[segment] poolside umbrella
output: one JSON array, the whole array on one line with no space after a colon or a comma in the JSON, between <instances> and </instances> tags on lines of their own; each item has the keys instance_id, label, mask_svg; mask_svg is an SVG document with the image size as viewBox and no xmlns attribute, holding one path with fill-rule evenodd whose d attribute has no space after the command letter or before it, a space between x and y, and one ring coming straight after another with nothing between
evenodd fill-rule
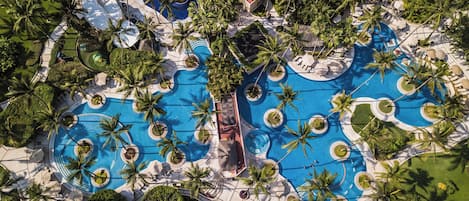
<instances>
[{"instance_id":1,"label":"poolside umbrella","mask_svg":"<svg viewBox=\"0 0 469 201\"><path fill-rule=\"evenodd\" d=\"M410 36L409 37L407 40L407 44L410 46L417 46L418 44L418 40L419 40L417 36L414 34Z\"/></svg>"},{"instance_id":2,"label":"poolside umbrella","mask_svg":"<svg viewBox=\"0 0 469 201\"><path fill-rule=\"evenodd\" d=\"M463 72L462 71L459 65L455 64L450 67L450 68L454 75L458 75L456 76L462 75Z\"/></svg>"},{"instance_id":3,"label":"poolside umbrella","mask_svg":"<svg viewBox=\"0 0 469 201\"><path fill-rule=\"evenodd\" d=\"M436 57L436 53L435 49L431 48L429 49L427 49L426 54L430 59L435 59Z\"/></svg>"},{"instance_id":4,"label":"poolside umbrella","mask_svg":"<svg viewBox=\"0 0 469 201\"><path fill-rule=\"evenodd\" d=\"M439 60L445 60L446 57L446 53L440 49L436 50L436 58Z\"/></svg>"},{"instance_id":5,"label":"poolside umbrella","mask_svg":"<svg viewBox=\"0 0 469 201\"><path fill-rule=\"evenodd\" d=\"M392 26L393 24L398 30L402 30L406 28L407 26L407 25L406 21L402 19L403 20L393 20Z\"/></svg>"},{"instance_id":6,"label":"poolside umbrella","mask_svg":"<svg viewBox=\"0 0 469 201\"><path fill-rule=\"evenodd\" d=\"M469 80L467 79L463 79L461 83L462 83L463 88L468 89L469 89Z\"/></svg>"},{"instance_id":7,"label":"poolside umbrella","mask_svg":"<svg viewBox=\"0 0 469 201\"><path fill-rule=\"evenodd\" d=\"M404 11L404 2L400 0L399 1L395 1L393 5L393 7L399 11Z\"/></svg>"},{"instance_id":8,"label":"poolside umbrella","mask_svg":"<svg viewBox=\"0 0 469 201\"><path fill-rule=\"evenodd\" d=\"M235 145L235 142L232 140L229 140L225 141L220 141L219 147L218 150L218 156L220 167L225 171L232 171L236 170L237 164L237 153Z\"/></svg>"},{"instance_id":9,"label":"poolside umbrella","mask_svg":"<svg viewBox=\"0 0 469 201\"><path fill-rule=\"evenodd\" d=\"M98 86L102 86L106 85L107 74L102 72L101 72L97 74L96 73L95 80L95 84Z\"/></svg>"}]
</instances>

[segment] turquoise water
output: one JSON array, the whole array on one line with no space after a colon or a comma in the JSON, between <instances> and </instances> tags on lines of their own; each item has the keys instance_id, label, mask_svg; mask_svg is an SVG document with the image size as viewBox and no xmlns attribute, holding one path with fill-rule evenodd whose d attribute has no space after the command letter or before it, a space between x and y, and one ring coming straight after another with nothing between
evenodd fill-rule
<instances>
[{"instance_id":1,"label":"turquoise water","mask_svg":"<svg viewBox=\"0 0 469 201\"><path fill-rule=\"evenodd\" d=\"M283 111L286 121L279 129L268 128L263 121L263 114L267 110L275 107L280 103L274 94L282 92L279 83L268 80L264 73L259 82L265 92L260 101L254 102L247 101L243 93L247 84L255 82L258 72L253 74L245 79L245 83L238 90L238 99L242 117L248 122L262 131L267 132L270 138L271 145L266 157L271 159L278 160L285 156L286 152L281 146L294 139L290 134L286 133L286 127L296 130L298 122L308 122L309 118L317 114L325 116L329 114L332 107L330 100L333 95L343 90L349 93L372 75L375 70L362 68L368 63L372 61L373 48L380 50L384 48L383 41L396 40L396 35L383 23L381 32L375 34L371 44L366 47L355 46L355 56L351 68L337 79L322 82L308 80L299 75L289 67L286 68L287 74L282 82L300 93L294 103L299 108L297 110L287 106ZM362 156L358 150L352 146L352 152L349 160L338 162L334 161L329 153L330 144L339 140L352 144L345 136L338 122L338 115L332 115L329 119L329 129L326 133L308 141L314 148L308 149L306 157L303 153L301 147L293 151L280 162L280 173L284 176L296 187L305 183L305 179L310 178L313 171L315 170L319 173L325 169L338 175L334 191L337 195L341 195L351 200L355 200L361 196L362 192L354 184L354 178L355 174L366 169ZM422 118L419 111L421 105L426 102L435 102L434 98L430 97L428 90L425 89L396 103L396 118L403 122L415 126L427 126L431 124ZM401 96L396 86L396 82L402 72L396 71L387 71L383 82L378 73L363 87L353 94L353 98L362 97L370 97L374 98L387 97L393 99ZM402 55L398 60L398 63L406 56Z\"/></svg>"},{"instance_id":2,"label":"turquoise water","mask_svg":"<svg viewBox=\"0 0 469 201\"><path fill-rule=\"evenodd\" d=\"M269 135L265 132L258 130L254 130L245 136L244 141L245 146L247 150L248 151L253 154L261 154L266 153L269 148L270 144L270 142Z\"/></svg>"},{"instance_id":3,"label":"turquoise water","mask_svg":"<svg viewBox=\"0 0 469 201\"><path fill-rule=\"evenodd\" d=\"M126 100L122 103L120 99L107 98L106 103L102 108L96 110L91 108L86 104L82 104L73 110L74 113L79 115L79 123L68 133L77 140L84 138L89 138L94 142L95 146L92 155L98 158L97 163L91 167L91 171L102 167L109 168L111 176L111 182L103 188L114 189L126 183L119 173L125 164L120 158L120 150L115 153L100 147L104 139L97 137L96 134L102 132L99 126L99 122L101 118L109 117L121 113L120 122L124 124L132 124L129 134L131 140L126 137L126 141L131 141L139 147L140 151L140 155L137 162L157 160L166 162L165 158L158 154L160 149L156 145L157 141L153 140L148 136L147 131L149 124L143 120L143 113L135 113L132 109L132 100ZM190 162L198 160L204 157L208 153L209 145L201 145L196 142L194 138L194 132L196 123L196 119L191 117L191 113L194 108L191 103L198 103L210 97L205 87L207 80L205 71L206 67L202 65L197 69L193 71L178 71L175 76L175 88L169 93L164 94L160 103L167 114L157 119L166 123L169 127L169 131L175 130L179 139L189 144L180 146L186 155L186 160ZM60 130L54 142L55 152L54 154L56 162L61 172L66 171L62 169L66 157L74 157L73 149L74 144L70 139L65 130ZM194 53L198 56L201 61L205 62L210 53L207 47L200 46L194 49ZM89 179L86 178L84 190L94 192L98 190L89 184ZM166 136L171 138L171 135Z\"/></svg>"}]
</instances>

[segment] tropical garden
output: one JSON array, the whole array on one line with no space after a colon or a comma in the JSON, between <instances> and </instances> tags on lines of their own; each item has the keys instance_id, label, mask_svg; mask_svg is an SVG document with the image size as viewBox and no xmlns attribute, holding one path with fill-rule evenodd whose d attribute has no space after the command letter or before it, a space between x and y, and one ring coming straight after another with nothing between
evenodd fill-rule
<instances>
[{"instance_id":1,"label":"tropical garden","mask_svg":"<svg viewBox=\"0 0 469 201\"><path fill-rule=\"evenodd\" d=\"M207 39L213 54L206 62L208 79L207 88L216 100L233 92L243 83L245 75L258 67L261 72L253 86L257 85L262 73L273 75L281 73L287 51L291 50L295 56L303 53L300 26L305 26L325 44L311 52L314 58L327 58L339 47L352 48L356 41L366 37L365 32L372 32L379 27L383 10L379 5L367 10L359 20L363 21L360 33L352 23L351 12L364 1L317 0L314 4L307 0L274 0L274 7L279 14L286 17L286 23L276 28L279 36L271 36L260 22L255 22L230 37L226 31L230 23L234 24L238 18L238 3L233 0L225 1L203 0L191 3L188 9L192 22L173 24L172 44L162 44L157 36L155 22L148 18L135 24L141 33L139 40L149 40L150 48L140 48L136 46L126 49L116 47L112 42L118 40L124 19L111 23L107 30L98 30L75 15L84 12L73 0L48 1L42 0L0 0L0 101L9 100L9 105L0 114L0 144L16 147L24 146L41 133L50 137L59 130L66 107L59 107L65 98L88 95L87 90L93 83L96 74L105 73L120 84L118 90L125 97L135 97L137 110L144 113L144 120L155 126L155 133L164 128L158 127L156 119L167 112L158 104L164 97L162 93L152 94L146 89L150 84L170 85L171 78L160 48L175 48L179 51L193 52L189 41L194 40L198 37ZM450 75L448 63L442 61L434 62L423 61L413 62L404 72L397 67L395 54L376 50L373 54L374 61L365 67L375 70L384 83L384 74L389 71L399 71L416 90L428 89L440 103L434 108L436 121L429 129L417 128L413 131L406 131L389 122L377 119L367 104L358 105L354 111L350 110L353 91L349 93L343 92L331 102L335 105L330 114L338 113L341 118L347 111L352 113L352 127L369 146L375 158L382 161L394 158L399 151L416 144L423 150L431 152L442 149L443 153L428 154L414 158L402 165L383 163L384 169L370 186L375 192L369 196L375 200L460 200L467 197L467 192L459 189L467 189L469 149L469 142L465 140L452 147L447 146L449 137L467 114L461 96L450 96L443 94L444 77ZM456 50L469 59L468 15L460 12L469 8L464 1L439 0L434 2L426 0L404 0L406 10L400 15L411 22L432 25L435 31L440 27L450 37ZM325 171L313 173L299 190L307 192L308 200L324 200L335 197L332 191L337 175ZM193 164L184 174L186 179L180 182L182 187L190 191L190 197L195 199L215 187L208 179L212 170ZM106 119L101 119L100 126L104 132L99 135L106 139L103 147L115 151L120 147L127 147L128 143L121 135L129 130L133 125L120 125L120 115ZM36 71L41 70L39 56L49 35L62 19L70 26L62 37L54 42L47 80L34 79ZM287 133L295 138L282 146L289 153L299 148L306 154L313 147L307 141L316 137L312 134L313 128L321 128L321 122L311 124L298 122L298 128L287 128ZM87 177L94 179L102 177L89 170L97 159L81 153L74 158L67 158L67 168L72 171L66 180L81 183ZM255 196L268 193L267 187L275 180L266 167L260 168L252 166L247 171L247 177L238 177L244 184L251 187ZM130 162L120 173L135 192L140 188L149 184L149 176L142 173L148 162ZM179 147L185 145L173 130L172 138L163 138L156 146L161 148L160 155L165 156L169 154L172 162L179 163L185 158ZM167 186L158 186L145 193L143 200L179 200L190 199L179 194L178 189ZM212 111L209 99L194 105L193 117L198 119L196 130L211 122ZM281 86L282 92L274 95L281 101L276 109L297 108L293 103L299 93L286 84ZM33 184L24 192L1 192L2 199L15 200L22 196L38 199L51 199L43 196L39 185ZM101 190L92 195L88 200L125 200L121 195L112 190ZM15 181L4 168L0 168L0 183L2 187L11 186ZM171 9L170 2L161 1L160 9ZM391 100L393 104L406 96ZM263 93L252 89L249 93ZM445 23L450 18L452 23Z\"/></svg>"}]
</instances>

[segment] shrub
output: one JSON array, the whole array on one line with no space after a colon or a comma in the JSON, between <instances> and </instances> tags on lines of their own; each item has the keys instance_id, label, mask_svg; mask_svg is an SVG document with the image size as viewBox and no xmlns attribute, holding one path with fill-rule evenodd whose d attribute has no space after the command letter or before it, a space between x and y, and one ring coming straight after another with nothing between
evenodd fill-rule
<instances>
[{"instance_id":1,"label":"shrub","mask_svg":"<svg viewBox=\"0 0 469 201\"><path fill-rule=\"evenodd\" d=\"M88 200L89 201L126 201L125 197L122 195L118 193L113 190L109 189L102 189L93 194Z\"/></svg>"},{"instance_id":2,"label":"shrub","mask_svg":"<svg viewBox=\"0 0 469 201\"><path fill-rule=\"evenodd\" d=\"M163 201L161 200L170 201L183 201L183 197L182 196L177 189L174 188L169 186L157 186L146 192L142 200L145 201Z\"/></svg>"},{"instance_id":3,"label":"shrub","mask_svg":"<svg viewBox=\"0 0 469 201\"><path fill-rule=\"evenodd\" d=\"M15 68L17 65L18 49L18 45L17 43L7 39L3 37L0 37L0 73L4 74L5 73Z\"/></svg>"},{"instance_id":4,"label":"shrub","mask_svg":"<svg viewBox=\"0 0 469 201\"><path fill-rule=\"evenodd\" d=\"M325 127L325 124L324 119L320 118L315 118L312 123L311 125L314 129L321 130Z\"/></svg>"}]
</instances>

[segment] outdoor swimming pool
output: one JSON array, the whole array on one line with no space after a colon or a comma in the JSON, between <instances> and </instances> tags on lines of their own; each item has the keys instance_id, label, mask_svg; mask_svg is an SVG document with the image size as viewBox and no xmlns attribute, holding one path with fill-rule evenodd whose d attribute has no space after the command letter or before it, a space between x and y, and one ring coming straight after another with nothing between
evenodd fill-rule
<instances>
[{"instance_id":1,"label":"outdoor swimming pool","mask_svg":"<svg viewBox=\"0 0 469 201\"><path fill-rule=\"evenodd\" d=\"M67 134L67 130L61 129L53 141L54 145L54 159L59 171L63 174L68 175L67 171L64 166L66 163L66 157L70 157L75 158L74 149L75 142L71 141L69 136L73 136L74 140L79 140L83 138L88 138L92 140L94 144L94 150L91 156L97 156L97 163L91 167L91 171L103 167L109 169L111 176L111 182L102 188L115 189L124 184L125 181L118 172L125 166L119 155L120 151L112 152L107 148L102 150L101 145L104 139L95 135L102 132L99 126L99 121L103 118L108 118L116 114L121 114L120 121L123 124L132 124L129 134L130 139L126 138L139 148L140 155L136 163L156 160L164 162L166 158L159 155L159 149L156 145L157 141L151 139L147 133L149 124L143 120L143 114L133 112L132 105L133 100L126 100L123 102L119 99L111 98L107 98L106 103L101 109L92 109L86 103L79 106L73 110L73 114L78 114L79 119L77 124ZM175 88L170 92L165 94L160 102L167 114L158 119L164 122L168 125L170 131L175 130L179 139L189 144L180 146L180 149L184 151L187 161L195 161L204 157L208 151L210 145L202 145L195 141L194 134L196 119L191 117L191 113L194 108L193 103L198 103L210 97L205 87L207 80L205 69L203 65L193 71L178 71L175 76ZM200 61L205 62L210 53L207 47L200 46L194 49L194 53L199 57ZM99 190L90 184L89 178L86 178L82 189L86 191L93 192Z\"/></svg>"},{"instance_id":2,"label":"outdoor swimming pool","mask_svg":"<svg viewBox=\"0 0 469 201\"><path fill-rule=\"evenodd\" d=\"M187 8L189 3L193 1L194 0L187 0L190 2L183 6L183 5L172 6L173 17L178 20L182 20L188 17L188 12ZM160 4L159 0L154 0L153 3L149 3L146 5L148 5L154 9L159 12L160 10ZM168 11L166 10L165 9L162 13L164 17L168 18Z\"/></svg>"},{"instance_id":3,"label":"outdoor swimming pool","mask_svg":"<svg viewBox=\"0 0 469 201\"><path fill-rule=\"evenodd\" d=\"M315 139L309 140L314 150L308 150L306 157L300 147L284 157L287 151L280 147L295 138L290 134L286 133L286 129L282 126L278 129L269 128L264 124L263 115L268 109L275 108L280 103L274 93L280 93L281 89L278 82L269 81L264 73L259 82L266 92L260 101L252 102L247 101L243 93L246 86L255 82L258 72L246 78L244 84L238 91L238 101L241 115L244 119L255 127L269 134L271 145L266 157L277 161L283 158L280 164L280 172L295 188L305 183L305 179L311 178L311 176L305 177L305 175L311 175L315 169L318 173L325 169L338 175L336 181L338 185L334 186L334 192L352 200L359 198L363 192L354 185L354 178L355 174L366 169L364 161L360 152L352 146L351 154L348 160L337 162L329 154L330 145L336 141L343 141L351 145L349 140L345 137L338 120L338 115L334 114L329 117L329 129L325 134L319 135ZM353 63L349 70L335 80L321 82L308 80L294 72L290 67L286 67L287 75L281 82L299 92L296 100L292 102L299 108L297 110L287 106L283 111L285 121L284 126L296 130L299 122L307 122L314 115L319 114L325 116L329 114L332 107L330 100L333 95L344 90L348 93L368 79L373 73L375 69L364 69L365 65L373 60L372 56L373 48L380 49L384 48L384 42L397 39L390 28L382 23L382 30L374 36L371 44L367 47L355 46L355 55ZM429 90L424 90L402 99L396 103L396 118L405 123L415 126L427 126L431 124L422 117L419 112L421 105L426 102L435 102L434 98L429 95ZM354 94L352 98L363 97L379 98L384 97L394 99L402 95L396 87L396 81L402 76L400 71L387 71L383 82L378 74ZM403 54L398 60L399 63L404 58Z\"/></svg>"}]
</instances>

